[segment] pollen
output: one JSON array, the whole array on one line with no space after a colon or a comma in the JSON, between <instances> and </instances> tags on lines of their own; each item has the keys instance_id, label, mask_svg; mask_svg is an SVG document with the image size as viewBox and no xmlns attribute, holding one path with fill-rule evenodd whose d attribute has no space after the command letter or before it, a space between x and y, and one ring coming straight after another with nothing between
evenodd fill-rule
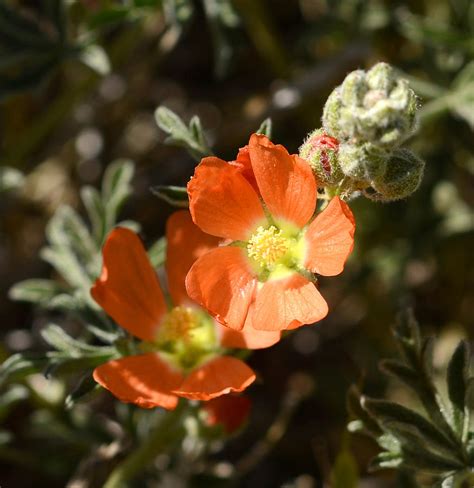
<instances>
[{"instance_id":1,"label":"pollen","mask_svg":"<svg viewBox=\"0 0 474 488\"><path fill-rule=\"evenodd\" d=\"M282 235L282 231L272 225L267 228L261 226L257 228L256 232L252 235L247 244L248 257L253 258L261 267L271 267L284 257L289 248L287 238Z\"/></svg>"},{"instance_id":2,"label":"pollen","mask_svg":"<svg viewBox=\"0 0 474 488\"><path fill-rule=\"evenodd\" d=\"M161 338L170 341L183 340L185 341L190 339L191 331L199 326L199 318L195 312L190 307L176 306L166 316L161 326Z\"/></svg>"}]
</instances>

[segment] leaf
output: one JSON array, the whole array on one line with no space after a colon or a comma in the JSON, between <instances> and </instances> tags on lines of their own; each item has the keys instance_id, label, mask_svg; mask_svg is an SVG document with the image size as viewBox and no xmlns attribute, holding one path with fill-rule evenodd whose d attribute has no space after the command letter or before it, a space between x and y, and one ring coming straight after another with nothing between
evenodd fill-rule
<instances>
[{"instance_id":1,"label":"leaf","mask_svg":"<svg viewBox=\"0 0 474 488\"><path fill-rule=\"evenodd\" d=\"M421 382L419 375L413 369L408 366L397 360L382 360L380 363L380 367L381 371L387 374L396 378L402 382L406 385L415 390L419 389Z\"/></svg>"},{"instance_id":2,"label":"leaf","mask_svg":"<svg viewBox=\"0 0 474 488\"><path fill-rule=\"evenodd\" d=\"M166 249L167 243L165 237L162 237L155 242L148 250L148 255L153 267L156 268L163 266L165 262L166 258Z\"/></svg>"},{"instance_id":3,"label":"leaf","mask_svg":"<svg viewBox=\"0 0 474 488\"><path fill-rule=\"evenodd\" d=\"M416 412L401 405L389 401L370 399L365 397L361 400L362 405L367 412L384 427L397 425L396 426L404 425L411 428L410 432L414 433L419 439L421 444L425 444L439 451L448 456L452 454L459 446L455 444L441 432L438 428L425 418ZM397 431L390 428L387 430L393 435L398 438Z\"/></svg>"},{"instance_id":4,"label":"leaf","mask_svg":"<svg viewBox=\"0 0 474 488\"><path fill-rule=\"evenodd\" d=\"M179 116L169 109L163 106L159 106L155 112L155 119L158 126L170 136L165 141L165 143L179 146L185 148L194 159L198 161L202 158L213 154L207 143L199 118L195 116L190 120L189 129Z\"/></svg>"},{"instance_id":5,"label":"leaf","mask_svg":"<svg viewBox=\"0 0 474 488\"><path fill-rule=\"evenodd\" d=\"M229 38L227 30L236 26L240 22L233 8L230 0L203 0L204 9L212 37L215 63L215 73L218 78L223 78L227 73L233 53L233 45Z\"/></svg>"},{"instance_id":6,"label":"leaf","mask_svg":"<svg viewBox=\"0 0 474 488\"><path fill-rule=\"evenodd\" d=\"M93 391L98 388L98 384L95 381L92 376L91 371L88 371L81 377L76 385L69 395L65 398L65 405L66 409L71 409L78 401L82 400Z\"/></svg>"},{"instance_id":7,"label":"leaf","mask_svg":"<svg viewBox=\"0 0 474 488\"><path fill-rule=\"evenodd\" d=\"M415 470L437 475L451 472L463 469L463 464L432 453L420 448L414 444L407 444L402 448L402 453L404 460L404 466Z\"/></svg>"},{"instance_id":8,"label":"leaf","mask_svg":"<svg viewBox=\"0 0 474 488\"><path fill-rule=\"evenodd\" d=\"M45 0L42 10L9 7L5 2L0 2L0 44L2 48L2 62L0 68L0 96L4 97L12 93L37 87L55 70L60 63L74 52L76 48L66 43L66 25L59 0Z\"/></svg>"},{"instance_id":9,"label":"leaf","mask_svg":"<svg viewBox=\"0 0 474 488\"><path fill-rule=\"evenodd\" d=\"M414 316L413 310L410 307L401 311L398 317L397 323L393 329L394 334L399 344L405 358L412 367L417 364L417 360L420 355L421 349L421 336L419 326Z\"/></svg>"},{"instance_id":10,"label":"leaf","mask_svg":"<svg viewBox=\"0 0 474 488\"><path fill-rule=\"evenodd\" d=\"M159 185L151 188L152 193L169 204L175 207L182 208L189 208L189 201L187 191L185 187Z\"/></svg>"},{"instance_id":11,"label":"leaf","mask_svg":"<svg viewBox=\"0 0 474 488\"><path fill-rule=\"evenodd\" d=\"M361 398L362 396L358 388L354 384L349 388L346 400L347 409L352 416L361 421L363 428L367 430L367 433L375 437L379 436L382 432L382 431L377 423L367 412L361 405ZM357 428L357 425L352 425L352 428Z\"/></svg>"},{"instance_id":12,"label":"leaf","mask_svg":"<svg viewBox=\"0 0 474 488\"><path fill-rule=\"evenodd\" d=\"M109 344L113 344L119 337L119 333L115 332L106 331L92 324L86 324L87 330L93 334L97 338L103 342Z\"/></svg>"},{"instance_id":13,"label":"leaf","mask_svg":"<svg viewBox=\"0 0 474 488\"><path fill-rule=\"evenodd\" d=\"M28 389L22 385L14 384L4 391L0 397L0 423L7 416L12 406L17 403L28 398L29 394Z\"/></svg>"},{"instance_id":14,"label":"leaf","mask_svg":"<svg viewBox=\"0 0 474 488\"><path fill-rule=\"evenodd\" d=\"M44 371L44 375L48 378L53 376L57 377L83 371L87 369L91 369L112 359L117 354L112 352L108 354L77 357L65 357L63 354L51 352L48 355L49 362L47 367Z\"/></svg>"},{"instance_id":15,"label":"leaf","mask_svg":"<svg viewBox=\"0 0 474 488\"><path fill-rule=\"evenodd\" d=\"M175 138L177 136L186 137L188 129L180 117L171 110L163 106L159 106L155 112L155 119L158 126L165 132L169 134L173 134Z\"/></svg>"},{"instance_id":16,"label":"leaf","mask_svg":"<svg viewBox=\"0 0 474 488\"><path fill-rule=\"evenodd\" d=\"M130 9L126 7L111 7L109 8L101 9L99 12L91 16L88 20L88 28L92 31L102 28L106 26L113 25L122 22L127 19L130 13Z\"/></svg>"},{"instance_id":17,"label":"leaf","mask_svg":"<svg viewBox=\"0 0 474 488\"><path fill-rule=\"evenodd\" d=\"M81 189L81 198L86 209L91 222L95 241L98 246L101 246L106 232L106 223L105 210L100 193L94 188L90 186L86 186Z\"/></svg>"},{"instance_id":18,"label":"leaf","mask_svg":"<svg viewBox=\"0 0 474 488\"><path fill-rule=\"evenodd\" d=\"M100 249L94 241L88 229L76 211L69 206L61 206L47 226L46 233L49 243L58 248L66 248L72 252L76 257L78 262L82 265L91 279L95 277L99 272L98 254Z\"/></svg>"},{"instance_id":19,"label":"leaf","mask_svg":"<svg viewBox=\"0 0 474 488\"><path fill-rule=\"evenodd\" d=\"M465 341L461 341L454 352L450 360L447 371L447 377L448 395L453 408L453 420L456 431L462 436L464 429L464 415L468 412L465 403L469 370L470 356L469 344Z\"/></svg>"},{"instance_id":20,"label":"leaf","mask_svg":"<svg viewBox=\"0 0 474 488\"><path fill-rule=\"evenodd\" d=\"M394 469L399 468L402 463L403 463L403 459L400 453L386 452L382 452L370 461L368 468L369 472L372 472L381 469Z\"/></svg>"},{"instance_id":21,"label":"leaf","mask_svg":"<svg viewBox=\"0 0 474 488\"><path fill-rule=\"evenodd\" d=\"M272 122L271 118L266 118L261 124L255 133L264 135L271 139L272 133Z\"/></svg>"},{"instance_id":22,"label":"leaf","mask_svg":"<svg viewBox=\"0 0 474 488\"><path fill-rule=\"evenodd\" d=\"M9 291L9 298L13 300L24 301L43 305L47 305L55 296L63 292L64 288L55 281L44 279L28 279L15 284Z\"/></svg>"},{"instance_id":23,"label":"leaf","mask_svg":"<svg viewBox=\"0 0 474 488\"><path fill-rule=\"evenodd\" d=\"M59 326L55 324L50 324L41 331L42 338L51 346L57 350L62 352L67 353L68 357L74 357L95 356L113 353L114 349L110 347L94 346L87 344L70 336Z\"/></svg>"},{"instance_id":24,"label":"leaf","mask_svg":"<svg viewBox=\"0 0 474 488\"><path fill-rule=\"evenodd\" d=\"M132 179L134 175L134 163L130 160L119 159L108 166L104 174L102 188L102 200L105 211L105 233L102 237L105 238L105 234L111 230L115 223L119 212L126 199L131 195L133 190L131 184Z\"/></svg>"},{"instance_id":25,"label":"leaf","mask_svg":"<svg viewBox=\"0 0 474 488\"><path fill-rule=\"evenodd\" d=\"M45 355L29 353L17 353L5 360L0 367L0 386L9 381L18 381L31 374L39 372L45 367L46 367L49 361Z\"/></svg>"},{"instance_id":26,"label":"leaf","mask_svg":"<svg viewBox=\"0 0 474 488\"><path fill-rule=\"evenodd\" d=\"M463 118L470 126L473 131L474 129L474 61L470 61L459 74L453 84L453 89L448 95L451 109L459 116Z\"/></svg>"}]
</instances>

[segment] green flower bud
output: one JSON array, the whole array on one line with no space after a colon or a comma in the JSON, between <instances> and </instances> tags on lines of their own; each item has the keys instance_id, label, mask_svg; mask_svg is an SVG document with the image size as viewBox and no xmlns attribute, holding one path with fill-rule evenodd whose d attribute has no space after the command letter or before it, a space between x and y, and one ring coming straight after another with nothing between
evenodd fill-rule
<instances>
[{"instance_id":1,"label":"green flower bud","mask_svg":"<svg viewBox=\"0 0 474 488\"><path fill-rule=\"evenodd\" d=\"M328 136L322 129L315 129L307 138L300 148L299 156L307 161L311 167L316 178L319 184L333 186L338 184L344 176L339 166L337 157L339 142L333 137Z\"/></svg>"},{"instance_id":2,"label":"green flower bud","mask_svg":"<svg viewBox=\"0 0 474 488\"><path fill-rule=\"evenodd\" d=\"M339 123L340 111L342 105L340 93L342 87L338 86L340 87L335 88L328 98L325 104L323 111L323 115L322 119L325 131L335 137L339 139L341 134Z\"/></svg>"},{"instance_id":3,"label":"green flower bud","mask_svg":"<svg viewBox=\"0 0 474 488\"><path fill-rule=\"evenodd\" d=\"M340 145L338 157L340 167L343 173L347 176L370 187L372 181L382 177L386 170L387 161L389 156L388 152L370 143L355 144L348 143Z\"/></svg>"},{"instance_id":4,"label":"green flower bud","mask_svg":"<svg viewBox=\"0 0 474 488\"><path fill-rule=\"evenodd\" d=\"M372 185L374 192L366 192L366 196L374 200L383 201L391 201L405 198L412 194L419 186L423 177L425 162L408 149L402 148L396 150L391 156L387 163L387 168L385 174L379 179L373 181Z\"/></svg>"},{"instance_id":5,"label":"green flower bud","mask_svg":"<svg viewBox=\"0 0 474 488\"><path fill-rule=\"evenodd\" d=\"M323 126L328 133L336 137L342 142L350 141L356 143L368 142L389 149L393 149L401 144L416 128L417 97L406 80L397 77L396 71L389 65L385 63L379 63L366 73L360 69L349 74L341 85L334 90L329 97L323 112Z\"/></svg>"}]
</instances>

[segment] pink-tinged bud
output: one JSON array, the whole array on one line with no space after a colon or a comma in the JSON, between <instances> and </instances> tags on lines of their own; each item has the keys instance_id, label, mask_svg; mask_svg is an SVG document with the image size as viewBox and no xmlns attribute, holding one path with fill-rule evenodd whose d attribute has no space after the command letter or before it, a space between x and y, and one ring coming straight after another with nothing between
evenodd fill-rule
<instances>
[{"instance_id":1,"label":"pink-tinged bud","mask_svg":"<svg viewBox=\"0 0 474 488\"><path fill-rule=\"evenodd\" d=\"M337 157L339 145L339 141L326 133L321 129L315 129L308 137L300 148L299 156L307 161L310 165L320 185L336 186L344 176L340 168Z\"/></svg>"}]
</instances>

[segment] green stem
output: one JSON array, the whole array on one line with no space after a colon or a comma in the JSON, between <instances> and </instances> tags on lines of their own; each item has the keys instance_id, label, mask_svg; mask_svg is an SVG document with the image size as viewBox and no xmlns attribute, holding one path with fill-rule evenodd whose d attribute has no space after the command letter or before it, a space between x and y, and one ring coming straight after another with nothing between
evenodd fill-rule
<instances>
[{"instance_id":1,"label":"green stem","mask_svg":"<svg viewBox=\"0 0 474 488\"><path fill-rule=\"evenodd\" d=\"M136 449L132 451L128 457L112 471L104 485L104 488L119 488L124 486L127 481L132 479L136 474L142 471L155 459L158 454L166 449L180 439L184 435L183 418L186 411L187 402L181 400L177 407L174 411L168 412L163 420Z\"/></svg>"}]
</instances>

